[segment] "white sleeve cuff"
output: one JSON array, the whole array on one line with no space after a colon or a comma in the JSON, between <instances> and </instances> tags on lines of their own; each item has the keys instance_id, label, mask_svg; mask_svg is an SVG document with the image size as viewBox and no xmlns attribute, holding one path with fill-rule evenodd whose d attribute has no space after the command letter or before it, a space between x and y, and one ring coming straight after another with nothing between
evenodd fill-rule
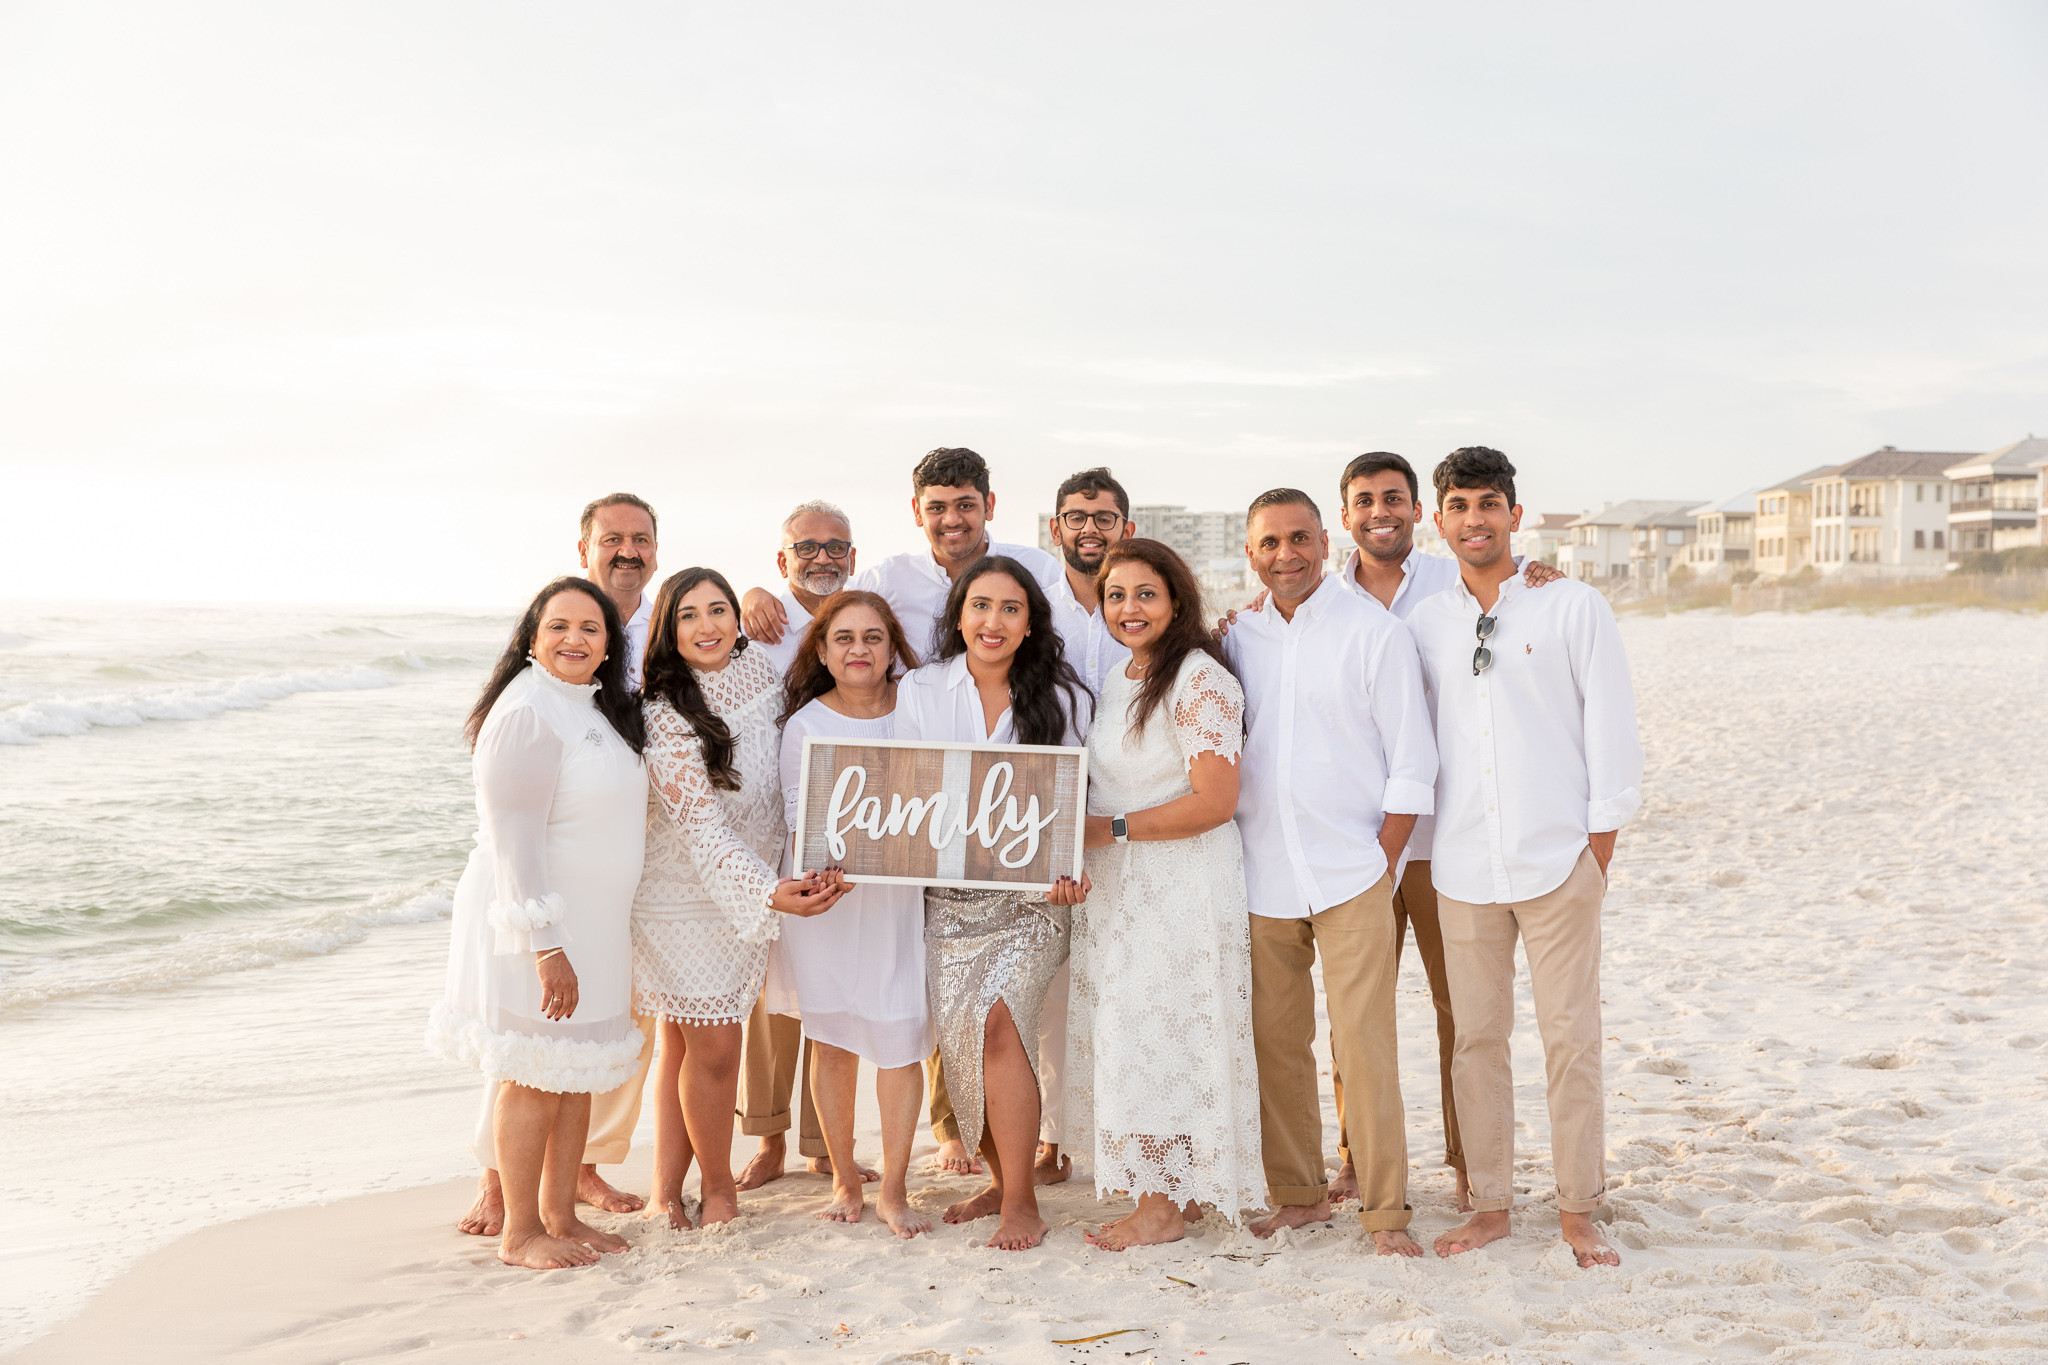
<instances>
[{"instance_id":1,"label":"white sleeve cuff","mask_svg":"<svg viewBox=\"0 0 2048 1365\"><path fill-rule=\"evenodd\" d=\"M1589 802L1587 827L1590 834L1614 831L1624 826L1642 804L1640 789L1631 787L1614 796Z\"/></svg>"},{"instance_id":2,"label":"white sleeve cuff","mask_svg":"<svg viewBox=\"0 0 2048 1365\"><path fill-rule=\"evenodd\" d=\"M1388 778L1381 807L1386 814L1405 814L1426 815L1434 813L1434 790L1432 786L1397 778Z\"/></svg>"},{"instance_id":3,"label":"white sleeve cuff","mask_svg":"<svg viewBox=\"0 0 2048 1365\"><path fill-rule=\"evenodd\" d=\"M560 894L551 892L539 897L516 903L494 898L487 910L487 919L493 928L503 931L529 933L558 923L567 908Z\"/></svg>"}]
</instances>

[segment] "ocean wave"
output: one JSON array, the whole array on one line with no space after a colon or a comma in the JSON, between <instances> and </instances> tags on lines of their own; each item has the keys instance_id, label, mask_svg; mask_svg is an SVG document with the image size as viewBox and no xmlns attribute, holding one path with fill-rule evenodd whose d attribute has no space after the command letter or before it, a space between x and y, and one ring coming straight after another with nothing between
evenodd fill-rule
<instances>
[{"instance_id":1,"label":"ocean wave","mask_svg":"<svg viewBox=\"0 0 2048 1365\"><path fill-rule=\"evenodd\" d=\"M0 994L0 1014L63 999L92 995L128 994L173 987L222 973L242 971L328 953L363 940L377 927L443 920L453 911L448 886L438 883L430 889L388 893L356 907L304 916L278 923L211 930L189 934L166 943L160 940L34 967L6 980Z\"/></svg>"},{"instance_id":2,"label":"ocean wave","mask_svg":"<svg viewBox=\"0 0 2048 1365\"><path fill-rule=\"evenodd\" d=\"M298 693L373 689L395 686L395 679L368 666L356 665L299 672L267 674L114 693L30 701L0 710L0 744L26 745L44 738L82 735L97 727L131 727L158 720L186 721L212 719L230 711L254 709Z\"/></svg>"}]
</instances>

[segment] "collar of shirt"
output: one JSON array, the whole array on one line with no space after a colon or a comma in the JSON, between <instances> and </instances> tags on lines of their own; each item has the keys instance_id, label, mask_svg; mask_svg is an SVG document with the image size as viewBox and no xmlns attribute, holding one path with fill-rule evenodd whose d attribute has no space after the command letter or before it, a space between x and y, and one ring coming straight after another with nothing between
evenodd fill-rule
<instances>
[{"instance_id":1,"label":"collar of shirt","mask_svg":"<svg viewBox=\"0 0 2048 1365\"><path fill-rule=\"evenodd\" d=\"M636 610L623 626L629 651L626 663L627 685L629 692L637 693L640 689L643 669L644 654L652 616L653 596L643 591Z\"/></svg>"}]
</instances>

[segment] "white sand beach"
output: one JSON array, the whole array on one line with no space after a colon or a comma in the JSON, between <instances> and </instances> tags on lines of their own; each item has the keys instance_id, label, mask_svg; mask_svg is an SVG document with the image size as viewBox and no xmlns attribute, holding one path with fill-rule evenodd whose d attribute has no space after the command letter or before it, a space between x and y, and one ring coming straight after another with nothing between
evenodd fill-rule
<instances>
[{"instance_id":1,"label":"white sand beach","mask_svg":"<svg viewBox=\"0 0 2048 1365\"><path fill-rule=\"evenodd\" d=\"M1452 1261L1376 1259L1353 1214L1263 1244L1211 1216L1180 1244L1117 1255L1084 1244L1082 1225L1111 1213L1080 1180L1047 1194L1052 1234L1026 1254L983 1250L992 1221L901 1243L873 1220L851 1229L814 1220L827 1182L798 1174L743 1199L744 1217L717 1230L674 1233L637 1218L595 1218L634 1244L593 1269L536 1274L499 1267L487 1243L454 1232L468 1185L451 1182L271 1213L193 1233L156 1253L15 1357L26 1365L94 1361L602 1361L647 1351L754 1361L1287 1362L1906 1361L1930 1365L2048 1360L2048 750L2041 745L2048 619L1954 611L1932 615L1684 616L1625 620L1650 763L1645 811L1622 833L1606 920L1605 1019L1615 1270L1579 1271L1554 1235L1540 1061L1524 998L1516 1054L1524 1202L1513 1240ZM1455 1221L1440 1150L1428 997L1412 956L1402 979L1401 1026L1418 1235L1425 1241ZM973 1182L913 1172L912 1196L933 1214ZM467 1131L410 1134L415 1145L457 1150ZM645 1189L645 1146L625 1168L625 1184Z\"/></svg>"}]
</instances>

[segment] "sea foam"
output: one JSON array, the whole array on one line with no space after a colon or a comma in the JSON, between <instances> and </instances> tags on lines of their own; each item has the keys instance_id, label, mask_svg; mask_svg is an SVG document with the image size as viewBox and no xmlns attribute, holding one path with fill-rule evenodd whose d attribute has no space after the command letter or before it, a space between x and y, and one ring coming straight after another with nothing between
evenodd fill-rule
<instances>
[{"instance_id":1,"label":"sea foam","mask_svg":"<svg viewBox=\"0 0 2048 1365\"><path fill-rule=\"evenodd\" d=\"M286 697L305 692L362 690L395 686L395 680L371 667L358 665L307 671L253 675L241 678L139 689L133 691L35 700L0 710L0 744L26 745L44 738L84 735L96 727L134 727L149 721L187 721L211 719L232 711L255 709Z\"/></svg>"}]
</instances>

